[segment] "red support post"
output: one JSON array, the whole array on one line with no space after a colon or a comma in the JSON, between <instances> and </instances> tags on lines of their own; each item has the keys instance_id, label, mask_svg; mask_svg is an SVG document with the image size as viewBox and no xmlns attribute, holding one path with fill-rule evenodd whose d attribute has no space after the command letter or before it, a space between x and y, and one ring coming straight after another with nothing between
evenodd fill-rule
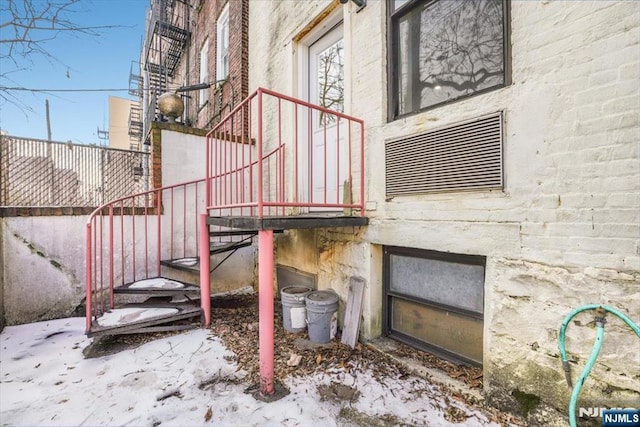
<instances>
[{"instance_id":1,"label":"red support post","mask_svg":"<svg viewBox=\"0 0 640 427\"><path fill-rule=\"evenodd\" d=\"M273 250L273 230L260 230L258 233L259 279L259 339L260 373L260 393L264 396L274 394L274 315L273 282L274 255Z\"/></svg>"},{"instance_id":2,"label":"red support post","mask_svg":"<svg viewBox=\"0 0 640 427\"><path fill-rule=\"evenodd\" d=\"M210 284L209 278L210 270L209 236L207 222L207 214L201 214L200 217L199 249L200 271L200 284L201 306L204 316L204 326L209 328L211 317Z\"/></svg>"},{"instance_id":3,"label":"red support post","mask_svg":"<svg viewBox=\"0 0 640 427\"><path fill-rule=\"evenodd\" d=\"M163 191L159 189L156 193L156 211L157 230L156 228L157 236L156 240L157 246L156 261L157 277L161 276L161 269L162 247L162 232L161 234L162 227L162 201Z\"/></svg>"},{"instance_id":4,"label":"red support post","mask_svg":"<svg viewBox=\"0 0 640 427\"><path fill-rule=\"evenodd\" d=\"M86 257L85 261L86 265L86 298L85 303L86 309L86 332L89 332L91 328L92 308L92 247L91 248L92 242L91 236L92 230L91 222L94 220L90 219L86 226Z\"/></svg>"},{"instance_id":5,"label":"red support post","mask_svg":"<svg viewBox=\"0 0 640 427\"><path fill-rule=\"evenodd\" d=\"M108 240L109 249L108 247L109 252L108 256L109 268L109 306L112 310L115 306L114 295L114 246L113 213L113 205L109 205L109 242Z\"/></svg>"}]
</instances>

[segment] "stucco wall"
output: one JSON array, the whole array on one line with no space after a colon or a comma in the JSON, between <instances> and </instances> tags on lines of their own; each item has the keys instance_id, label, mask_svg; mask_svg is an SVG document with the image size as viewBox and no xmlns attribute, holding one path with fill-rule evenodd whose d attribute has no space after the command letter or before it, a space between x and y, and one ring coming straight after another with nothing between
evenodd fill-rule
<instances>
[{"instance_id":1,"label":"stucco wall","mask_svg":"<svg viewBox=\"0 0 640 427\"><path fill-rule=\"evenodd\" d=\"M202 136L191 135L169 130L162 130L162 180L164 186L205 178L206 152L206 138ZM216 269L210 276L210 285L213 293L230 291L244 287L255 285L256 265L255 248L251 246L239 249ZM228 252L212 256L211 263L211 269L227 256ZM188 233L186 245L194 248L198 241L195 233ZM199 191L200 207L204 206L205 187L201 184ZM181 227L181 221L173 225L177 230ZM168 236L169 231L167 227L164 235ZM242 149L246 149L249 147L243 144Z\"/></svg>"},{"instance_id":2,"label":"stucco wall","mask_svg":"<svg viewBox=\"0 0 640 427\"><path fill-rule=\"evenodd\" d=\"M9 325L66 317L74 314L85 298L85 235L87 215L61 215L52 216L8 217L0 218L0 230L2 238L0 246L0 298L0 316ZM161 164L163 186L204 178L205 154L205 137L163 129L161 133ZM211 277L212 292L224 292L247 286L253 286L255 282L255 251L252 246L241 249L227 260ZM145 247L144 236L140 231L146 227L150 230L156 230L156 217L150 216L145 224L144 216L135 217L136 237L136 248ZM149 239L150 265L156 264L155 238ZM131 217L127 217L123 227L125 235L131 235L132 222ZM170 222L163 221L162 236L168 240L170 233ZM190 233L185 241L188 246L195 247L197 240L195 233ZM138 254L137 277L142 277L146 272ZM128 256L125 260L126 271L132 272L132 259ZM120 227L114 229L114 241L120 241ZM116 250L115 265L121 265L120 252ZM212 257L212 266L226 255ZM125 251L133 246L129 240L124 243ZM179 221L173 224L176 230L183 230ZM203 187L200 191L200 199L204 201ZM122 277L116 276L114 282L119 283ZM163 252L162 257L169 257L168 253ZM81 309L79 315L85 315Z\"/></svg>"},{"instance_id":3,"label":"stucco wall","mask_svg":"<svg viewBox=\"0 0 640 427\"><path fill-rule=\"evenodd\" d=\"M507 87L433 109L399 120L387 122L387 73L386 2L371 1L357 15L351 2L343 7L346 66L346 112L364 119L366 128L367 214L371 221L366 229L340 233L308 233L280 237L276 261L317 273L321 284L345 294L345 277L352 273L368 278L362 333L368 339L381 333L381 246L390 245L486 256L484 353L485 391L497 401L516 390L540 397L544 402L563 410L570 391L564 382L557 349L557 332L565 315L582 304L603 303L616 307L640 323L640 168L638 148L640 101L640 2L512 1L511 6L512 83ZM504 190L438 194L385 198L384 141L504 110ZM249 11L252 30L250 37L250 63L262 65L250 69L250 91L259 85L294 95L298 94L297 57L300 47L296 41L331 2L254 2ZM584 392L584 405L631 406L640 399L640 343L630 329L611 317L603 352ZM570 328L567 346L578 370L589 356L595 332L588 315Z\"/></svg>"},{"instance_id":4,"label":"stucco wall","mask_svg":"<svg viewBox=\"0 0 640 427\"><path fill-rule=\"evenodd\" d=\"M86 216L48 216L46 217L24 217L2 218L3 276L3 301L6 324L10 325L70 316L82 302L85 294L84 283L84 235Z\"/></svg>"},{"instance_id":5,"label":"stucco wall","mask_svg":"<svg viewBox=\"0 0 640 427\"><path fill-rule=\"evenodd\" d=\"M0 236L3 239L0 243L0 331L2 331L4 327L6 322L5 318L4 301L4 259L3 255L4 251L4 221L0 219Z\"/></svg>"}]
</instances>

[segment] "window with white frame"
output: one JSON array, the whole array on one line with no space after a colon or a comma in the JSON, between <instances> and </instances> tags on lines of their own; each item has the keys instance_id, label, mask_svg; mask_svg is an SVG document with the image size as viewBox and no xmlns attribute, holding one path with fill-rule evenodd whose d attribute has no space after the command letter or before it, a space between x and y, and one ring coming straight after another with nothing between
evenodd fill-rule
<instances>
[{"instance_id":1,"label":"window with white frame","mask_svg":"<svg viewBox=\"0 0 640 427\"><path fill-rule=\"evenodd\" d=\"M199 83L209 83L208 70L208 57L209 43L207 39L202 47L199 54L200 64L199 79ZM207 96L208 92L206 88L199 90L198 106L201 107L204 105L207 100Z\"/></svg>"},{"instance_id":2,"label":"window with white frame","mask_svg":"<svg viewBox=\"0 0 640 427\"><path fill-rule=\"evenodd\" d=\"M219 17L217 23L217 37L216 70L216 80L225 80L229 75L229 7L227 3Z\"/></svg>"},{"instance_id":3,"label":"window with white frame","mask_svg":"<svg viewBox=\"0 0 640 427\"><path fill-rule=\"evenodd\" d=\"M508 22L508 0L388 0L390 9L391 46L390 53L390 119L394 119L475 94L505 86L508 82Z\"/></svg>"}]
</instances>

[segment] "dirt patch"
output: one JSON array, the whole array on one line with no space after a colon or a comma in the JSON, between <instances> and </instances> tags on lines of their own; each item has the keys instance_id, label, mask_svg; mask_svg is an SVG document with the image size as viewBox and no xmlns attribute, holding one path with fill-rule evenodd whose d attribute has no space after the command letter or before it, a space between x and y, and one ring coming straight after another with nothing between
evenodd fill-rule
<instances>
[{"instance_id":1,"label":"dirt patch","mask_svg":"<svg viewBox=\"0 0 640 427\"><path fill-rule=\"evenodd\" d=\"M269 395L262 394L260 384L254 384L245 389L245 393L250 394L257 400L265 402L273 402L278 400L284 397L290 393L289 389L285 386L278 380L274 380L274 392Z\"/></svg>"},{"instance_id":2,"label":"dirt patch","mask_svg":"<svg viewBox=\"0 0 640 427\"><path fill-rule=\"evenodd\" d=\"M346 406L341 408L338 417L351 425L361 426L376 427L401 426L406 425L406 422L398 417L390 414L372 416L359 411L352 407Z\"/></svg>"},{"instance_id":3,"label":"dirt patch","mask_svg":"<svg viewBox=\"0 0 640 427\"><path fill-rule=\"evenodd\" d=\"M340 383L333 382L328 385L321 385L317 388L322 400L345 401L352 403L357 401L360 395L360 393L356 388L350 387Z\"/></svg>"},{"instance_id":4,"label":"dirt patch","mask_svg":"<svg viewBox=\"0 0 640 427\"><path fill-rule=\"evenodd\" d=\"M328 344L317 344L308 340L307 332L292 333L285 330L282 324L282 307L277 301L274 305L274 337L275 377L282 378L289 376L302 376L324 371L330 368L341 368L348 372L353 369L371 369L379 379L389 375L409 376L410 372L406 367L370 345L359 343L353 349L341 343L339 335ZM255 383L259 382L258 321L258 303L256 295L241 295L235 297L238 303L235 307L229 299L212 311L212 319L211 330L213 335L222 339L224 343L236 356L239 365L249 372L249 378ZM482 370L476 367L457 365L399 343L393 355L418 360L425 366L441 369L466 384L471 388L482 388ZM292 354L299 361L291 365Z\"/></svg>"},{"instance_id":5,"label":"dirt patch","mask_svg":"<svg viewBox=\"0 0 640 427\"><path fill-rule=\"evenodd\" d=\"M274 301L274 378L284 379L289 376L302 377L316 373L333 371L339 369L349 372L370 370L375 378L382 383L387 377L405 378L409 379L413 374L408 367L370 345L359 343L353 349L341 343L339 335L327 345L309 342L307 332L292 333L285 330L282 324L282 308L279 301ZM234 353L238 366L247 372L247 381L251 384L259 384L258 317L258 304L257 295L240 295L229 298L212 311L211 333L222 340L226 347ZM456 364L399 343L392 352L394 357L414 359L425 366L440 370L464 383L470 388L482 389L482 372L480 368ZM471 407L480 409L495 422L504 425L523 425L524 423L511 415L486 406L472 396L452 390L445 390L448 399L460 401ZM402 420L392 417L371 417L352 408L344 407L339 414L345 421L358 425L385 426L402 424ZM322 398L347 402L357 401L360 391L342 384L334 383L327 386L317 388ZM464 423L467 415L452 404L445 412L445 416L450 423ZM253 386L252 393L258 389ZM237 304L231 303L235 299Z\"/></svg>"}]
</instances>

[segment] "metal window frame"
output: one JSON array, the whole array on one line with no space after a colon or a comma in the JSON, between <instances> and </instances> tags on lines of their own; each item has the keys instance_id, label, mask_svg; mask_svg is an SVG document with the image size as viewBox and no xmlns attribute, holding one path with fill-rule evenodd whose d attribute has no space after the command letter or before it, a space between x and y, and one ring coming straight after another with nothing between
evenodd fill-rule
<instances>
[{"instance_id":1,"label":"metal window frame","mask_svg":"<svg viewBox=\"0 0 640 427\"><path fill-rule=\"evenodd\" d=\"M403 5L398 10L394 10L394 0L386 0L387 10L387 121L391 122L414 115L449 104L461 101L477 95L501 89L512 84L511 16L511 0L502 0L503 8L503 63L504 83L462 96L425 107L403 114L399 114L398 79L398 50L399 40L398 23L399 19L410 13L423 4L435 3L440 0L411 0Z\"/></svg>"},{"instance_id":2,"label":"metal window frame","mask_svg":"<svg viewBox=\"0 0 640 427\"><path fill-rule=\"evenodd\" d=\"M481 313L432 301L391 290L391 280L390 259L391 255L411 257L482 266L485 270L486 279L486 256L448 253L431 250L393 246L383 246L383 259L382 332L384 336L388 336L396 340L421 350L429 352L437 356L459 363L475 366L482 366L478 362L417 339L391 328L391 313L392 299L402 299L441 310L450 311L463 316L484 321L485 301L485 293L483 287L483 312Z\"/></svg>"}]
</instances>

